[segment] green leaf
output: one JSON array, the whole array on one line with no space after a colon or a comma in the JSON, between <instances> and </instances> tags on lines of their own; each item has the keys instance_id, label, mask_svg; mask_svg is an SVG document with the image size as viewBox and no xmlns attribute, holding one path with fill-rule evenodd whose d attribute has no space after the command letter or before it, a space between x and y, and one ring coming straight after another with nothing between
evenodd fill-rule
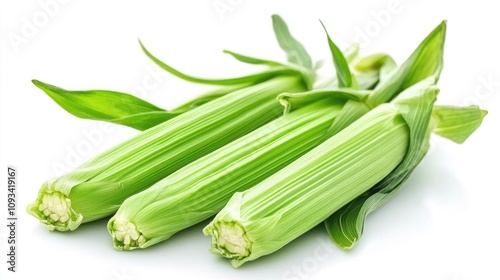
<instances>
[{"instance_id":1,"label":"green leaf","mask_svg":"<svg viewBox=\"0 0 500 280\"><path fill-rule=\"evenodd\" d=\"M262 72L240 77L224 79L208 79L191 76L179 71L158 59L147 50L140 40L139 41L140 45L144 53L154 62L160 67L171 74L180 78L187 81L198 83L216 85L233 85L250 84L254 84L259 83L280 75L297 75L297 71L288 67L283 66L279 66L273 67L267 70Z\"/></svg>"},{"instance_id":2,"label":"green leaf","mask_svg":"<svg viewBox=\"0 0 500 280\"><path fill-rule=\"evenodd\" d=\"M384 77L375 89L375 93L371 96L367 102L373 107L388 101L392 100L397 93L402 91L416 83L433 75L438 80L443 66L443 56L446 31L446 21L444 21L434 29L420 44L405 62L399 67Z\"/></svg>"},{"instance_id":3,"label":"green leaf","mask_svg":"<svg viewBox=\"0 0 500 280\"><path fill-rule=\"evenodd\" d=\"M484 117L488 112L485 110L481 110L478 106L472 105L467 107L445 106L435 106L432 114L435 125L433 132L434 133L460 144L464 142L481 124Z\"/></svg>"},{"instance_id":4,"label":"green leaf","mask_svg":"<svg viewBox=\"0 0 500 280\"><path fill-rule=\"evenodd\" d=\"M339 85L339 87L353 87L353 79L348 63L341 50L337 46L331 39L326 28L321 21L320 22L323 27L326 34L333 61L335 67Z\"/></svg>"},{"instance_id":5,"label":"green leaf","mask_svg":"<svg viewBox=\"0 0 500 280\"><path fill-rule=\"evenodd\" d=\"M190 101L170 111L167 111L134 96L124 93L102 90L72 91L68 91L63 89L37 80L33 80L34 84L41 89L59 105L68 112L80 118L93 120L104 121L127 126L140 130L145 130L216 99L239 89L250 86L246 84L235 86L225 86L197 97Z\"/></svg>"},{"instance_id":6,"label":"green leaf","mask_svg":"<svg viewBox=\"0 0 500 280\"><path fill-rule=\"evenodd\" d=\"M316 101L324 98L345 99L361 102L370 94L370 91L364 90L358 90L347 88L341 88L334 90L314 90L305 92L295 93L284 93L280 94L277 98L280 103L285 107L285 114L297 108L305 105L310 104Z\"/></svg>"},{"instance_id":7,"label":"green leaf","mask_svg":"<svg viewBox=\"0 0 500 280\"><path fill-rule=\"evenodd\" d=\"M179 114L168 112L150 103L129 94L112 91L100 90L74 91L68 91L63 89L37 80L32 80L33 84L42 90L66 111L80 118L87 119L106 121L131 127L140 130L144 130L174 117Z\"/></svg>"},{"instance_id":8,"label":"green leaf","mask_svg":"<svg viewBox=\"0 0 500 280\"><path fill-rule=\"evenodd\" d=\"M375 54L368 55L360 59L354 64L353 68L357 71L363 71L361 72L377 70L375 71L377 71L386 64L388 59L392 59L388 54L384 53L373 53Z\"/></svg>"},{"instance_id":9,"label":"green leaf","mask_svg":"<svg viewBox=\"0 0 500 280\"><path fill-rule=\"evenodd\" d=\"M427 151L429 146L429 139L432 126L430 121L434 104L438 90L435 86L435 78L429 78L409 88L398 96L392 103L399 109L400 113L407 123L409 128L410 138L410 142L407 154L401 164L390 174L370 190L360 196L336 212L324 222L330 236L335 243L340 247L344 249L351 249L361 237L364 227L365 220L368 214L375 210L392 197L407 179L421 160Z\"/></svg>"},{"instance_id":10,"label":"green leaf","mask_svg":"<svg viewBox=\"0 0 500 280\"><path fill-rule=\"evenodd\" d=\"M234 52L227 50L223 50L223 52L232 56L239 61L250 64L262 65L275 66L285 66L284 64L275 61L257 58L244 55Z\"/></svg>"},{"instance_id":11,"label":"green leaf","mask_svg":"<svg viewBox=\"0 0 500 280\"><path fill-rule=\"evenodd\" d=\"M273 26L278 43L287 56L287 60L291 63L301 66L308 70L313 70L313 65L311 59L309 55L305 49L302 44L292 37L286 24L282 18L277 15L273 15L272 18Z\"/></svg>"},{"instance_id":12,"label":"green leaf","mask_svg":"<svg viewBox=\"0 0 500 280\"><path fill-rule=\"evenodd\" d=\"M360 88L372 89L379 83L385 83L386 79L390 78L390 74L397 68L397 64L395 62L392 57L387 54L383 53L377 53L361 58L355 63L353 68L356 70L355 77L358 82ZM375 76L377 79L372 78Z\"/></svg>"}]
</instances>

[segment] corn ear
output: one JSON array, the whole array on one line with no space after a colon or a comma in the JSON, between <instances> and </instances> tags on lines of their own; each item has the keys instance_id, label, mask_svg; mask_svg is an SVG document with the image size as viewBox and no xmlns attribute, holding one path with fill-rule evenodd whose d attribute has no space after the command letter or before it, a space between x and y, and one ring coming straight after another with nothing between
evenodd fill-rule
<instances>
[{"instance_id":1,"label":"corn ear","mask_svg":"<svg viewBox=\"0 0 500 280\"><path fill-rule=\"evenodd\" d=\"M363 117L355 123L271 177L247 191L236 193L226 206L204 230L204 233L212 235L212 252L231 259L233 266L237 267L246 262L275 251L324 220L336 210L371 187L390 173L401 161L406 153L408 142L406 125L395 109L388 106L381 106Z\"/></svg>"},{"instance_id":2,"label":"corn ear","mask_svg":"<svg viewBox=\"0 0 500 280\"><path fill-rule=\"evenodd\" d=\"M446 106L433 106L429 127L425 134L413 134L417 139L414 140L409 154L401 165L382 181L373 188L351 202L335 213L325 221L325 225L330 236L337 246L343 249L348 250L354 246L362 235L366 218L369 214L379 208L395 194L408 178L426 153L429 148L429 139L431 131L436 134L460 144L464 142L474 131L478 129L483 119L487 114L487 110L482 110L477 106L473 105L468 107ZM412 120L412 115L406 115L407 120ZM424 139L419 145L415 144L420 142L418 139Z\"/></svg>"},{"instance_id":3,"label":"corn ear","mask_svg":"<svg viewBox=\"0 0 500 280\"><path fill-rule=\"evenodd\" d=\"M349 126L275 174L249 190L234 194L226 206L204 230L205 234L212 235L212 252L230 259L233 266L237 267L246 262L274 252L327 218L333 213L380 182L395 170L410 155L409 151L415 138L414 134L421 135L422 131L427 134L430 115L437 91L430 81L426 80L403 92L394 103L382 104L366 114ZM404 117L408 115L425 115L415 122Z\"/></svg>"}]
</instances>

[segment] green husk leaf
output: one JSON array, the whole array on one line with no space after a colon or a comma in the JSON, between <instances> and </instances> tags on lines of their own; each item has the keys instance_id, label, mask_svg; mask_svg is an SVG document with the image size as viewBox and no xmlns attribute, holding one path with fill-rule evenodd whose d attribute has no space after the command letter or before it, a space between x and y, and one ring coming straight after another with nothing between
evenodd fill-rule
<instances>
[{"instance_id":1,"label":"green husk leaf","mask_svg":"<svg viewBox=\"0 0 500 280\"><path fill-rule=\"evenodd\" d=\"M32 80L33 84L42 90L66 111L80 118L110 122L131 127L142 131L179 115L180 113L169 112L143 100L128 94L113 91L99 90L75 91L70 91L36 80Z\"/></svg>"},{"instance_id":2,"label":"green husk leaf","mask_svg":"<svg viewBox=\"0 0 500 280\"><path fill-rule=\"evenodd\" d=\"M360 59L355 63L353 68L357 71L366 71L377 70L384 66L386 63L387 65L387 59L392 59L388 54L384 53L375 53L364 57Z\"/></svg>"},{"instance_id":3,"label":"green husk leaf","mask_svg":"<svg viewBox=\"0 0 500 280\"><path fill-rule=\"evenodd\" d=\"M331 39L326 28L320 20L320 22L326 34L333 61L336 71L338 82L339 87L343 88L344 87L353 87L353 77L349 68L347 61L342 52L337 46Z\"/></svg>"},{"instance_id":4,"label":"green husk leaf","mask_svg":"<svg viewBox=\"0 0 500 280\"><path fill-rule=\"evenodd\" d=\"M272 18L273 27L278 43L281 48L285 53L287 57L287 61L292 64L291 68L295 69L296 71L300 72L308 89L312 89L315 79L316 75L314 70L314 66L312 62L311 58L301 43L299 42L291 35L287 26L283 19L277 15L273 15Z\"/></svg>"},{"instance_id":5,"label":"green husk leaf","mask_svg":"<svg viewBox=\"0 0 500 280\"><path fill-rule=\"evenodd\" d=\"M435 126L432 132L436 134L460 144L464 143L469 136L481 125L483 118L489 113L485 110L481 110L478 106L472 105L467 107L447 106L435 106L432 114Z\"/></svg>"},{"instance_id":6,"label":"green husk leaf","mask_svg":"<svg viewBox=\"0 0 500 280\"><path fill-rule=\"evenodd\" d=\"M180 78L184 80L196 83L208 84L215 85L233 85L250 84L254 84L268 80L279 75L296 75L297 71L291 68L283 66L277 66L261 72L244 76L234 78L222 79L208 79L191 76L179 71L158 59L147 50L140 40L139 41L140 45L144 53L154 62L160 67L171 74Z\"/></svg>"},{"instance_id":7,"label":"green husk leaf","mask_svg":"<svg viewBox=\"0 0 500 280\"><path fill-rule=\"evenodd\" d=\"M295 108L304 106L315 102L321 99L327 98L332 99L345 100L345 104L338 114L338 118L335 118L327 131L324 135L325 139L339 132L346 127L365 114L370 111L370 108L365 105L364 101L370 93L370 91L362 90L356 90L348 88L343 88L336 90L316 90L299 93L284 93L279 95L278 98L279 102L284 106L285 114L291 111Z\"/></svg>"},{"instance_id":8,"label":"green husk leaf","mask_svg":"<svg viewBox=\"0 0 500 280\"><path fill-rule=\"evenodd\" d=\"M234 52L227 50L223 50L223 52L230 55L239 61L242 62L250 64L262 65L275 66L285 66L284 64L275 61L257 58L248 56Z\"/></svg>"},{"instance_id":9,"label":"green husk leaf","mask_svg":"<svg viewBox=\"0 0 500 280\"><path fill-rule=\"evenodd\" d=\"M397 66L394 60L388 54L382 53L377 53L379 54L374 54L361 58L356 61L351 63L353 70L352 74L360 89L374 89L377 84L385 82L388 73L392 72Z\"/></svg>"},{"instance_id":10,"label":"green husk leaf","mask_svg":"<svg viewBox=\"0 0 500 280\"><path fill-rule=\"evenodd\" d=\"M375 89L375 93L371 96L367 102L373 107L393 99L395 94L428 77L433 75L438 81L443 65L443 60L444 44L446 32L446 21L443 21L425 38L405 62L395 70L383 76L380 82Z\"/></svg>"},{"instance_id":11,"label":"green husk leaf","mask_svg":"<svg viewBox=\"0 0 500 280\"><path fill-rule=\"evenodd\" d=\"M296 40L290 33L288 28L284 20L280 16L276 15L272 15L273 28L279 45L286 54L289 62L303 67L308 70L312 70L313 66L312 61L309 55L301 43Z\"/></svg>"},{"instance_id":12,"label":"green husk leaf","mask_svg":"<svg viewBox=\"0 0 500 280\"><path fill-rule=\"evenodd\" d=\"M361 102L366 99L370 91L364 90L358 90L347 88L342 88L335 90L314 90L305 92L295 93L284 93L280 94L277 98L284 107L285 113L289 112L293 109L299 107L312 103L320 99L327 98L334 98L350 99L356 101Z\"/></svg>"},{"instance_id":13,"label":"green husk leaf","mask_svg":"<svg viewBox=\"0 0 500 280\"><path fill-rule=\"evenodd\" d=\"M354 69L359 72L364 73L376 73L379 78L379 83L385 83L387 78L390 77L390 74L397 69L397 65L393 58L387 54L383 53L376 53L362 58L357 61L354 65Z\"/></svg>"},{"instance_id":14,"label":"green husk leaf","mask_svg":"<svg viewBox=\"0 0 500 280\"><path fill-rule=\"evenodd\" d=\"M393 102L398 108L409 127L410 131L410 142L407 154L401 164L390 174L375 186L336 212L325 221L325 225L330 236L335 243L342 249L351 249L359 239L363 231L365 220L368 214L375 210L393 196L410 175L421 160L427 151L429 146L429 137L433 126L430 126L433 106L439 89L434 85L436 80L432 77L420 82L409 88L398 96Z\"/></svg>"}]
</instances>

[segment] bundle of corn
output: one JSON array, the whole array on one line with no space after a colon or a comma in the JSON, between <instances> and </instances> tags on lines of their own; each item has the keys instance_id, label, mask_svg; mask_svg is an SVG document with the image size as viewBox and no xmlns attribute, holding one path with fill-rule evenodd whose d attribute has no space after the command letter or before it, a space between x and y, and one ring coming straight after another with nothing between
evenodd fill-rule
<instances>
[{"instance_id":1,"label":"bundle of corn","mask_svg":"<svg viewBox=\"0 0 500 280\"><path fill-rule=\"evenodd\" d=\"M290 33L284 21L276 15L271 18L278 42L287 57L288 63L252 57L229 51L224 51L241 62L268 66L268 70L246 76L227 79L204 79L184 74L155 57L140 43L142 49L149 58L166 71L187 81L222 86L169 112L129 94L103 90L69 91L38 81L32 81L63 108L77 117L112 122L145 131L103 153L67 174L44 183L35 202L28 206L28 212L45 224L49 230L72 231L84 223L115 214L107 224L114 246L121 251L148 247L170 238L174 234L216 214L215 218L202 231L212 237L212 252L230 259L234 267L276 251L322 221L333 241L342 248L351 249L362 234L366 217L396 193L426 154L432 132L461 144L479 127L486 112L476 106L460 107L434 105L438 91L436 84L442 70L446 22L440 23L399 67L388 54L376 54L361 58L357 57L357 46L341 52L325 30L336 73L325 81L319 81L311 58L303 47Z\"/></svg>"},{"instance_id":2,"label":"bundle of corn","mask_svg":"<svg viewBox=\"0 0 500 280\"><path fill-rule=\"evenodd\" d=\"M343 129L370 110L369 102L385 102L401 92L405 80L418 79L414 77L439 76L441 63L425 68L418 67L417 58L427 58L442 61L445 25L441 24L421 43L401 67L394 69L393 78L383 81L373 90L357 90L352 88L356 81L348 66L347 60L327 34L340 88L335 90L320 89L302 93L291 93L281 94L278 98L285 107L287 112L292 112L256 130L188 165L162 180L146 190L125 200L121 207L108 224L108 229L113 238L114 247L121 250L128 250L147 247L167 239L177 232L212 216L220 210L235 192L248 189L284 167L322 142ZM386 56L369 56L359 61L356 65L365 69L382 68ZM294 107L303 107L295 111Z\"/></svg>"}]
</instances>

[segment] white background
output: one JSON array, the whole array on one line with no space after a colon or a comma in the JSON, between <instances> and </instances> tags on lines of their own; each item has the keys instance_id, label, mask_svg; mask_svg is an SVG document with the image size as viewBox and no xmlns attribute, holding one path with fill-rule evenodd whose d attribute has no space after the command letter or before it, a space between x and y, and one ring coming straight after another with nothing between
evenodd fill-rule
<instances>
[{"instance_id":1,"label":"white background","mask_svg":"<svg viewBox=\"0 0 500 280\"><path fill-rule=\"evenodd\" d=\"M1 158L2 180L6 181L6 168L9 163L18 167L18 273L6 272L6 227L1 225L1 279L215 279L438 279L443 280L500 279L500 208L498 128L500 112L500 44L498 32L500 21L494 1L430 1L390 0L368 1L248 1L244 0L164 1L67 1L51 7L50 14L40 5L50 0L30 1L1 1ZM284 56L274 40L270 18L273 13L279 13L287 22L292 32L306 47L315 60L329 59L325 37L317 19L322 19L335 41L343 48L355 40L362 40L364 54L379 51L390 52L400 64L427 34L443 19L448 19L445 66L440 83L441 91L439 102L459 105L474 102L490 111L482 126L465 144L460 146L435 138L431 151L401 191L387 204L369 217L363 238L351 252L344 252L330 243L324 229L319 226L276 253L234 270L227 261L209 253L210 239L200 233L204 223L175 235L171 240L142 251L122 252L114 250L103 220L86 225L71 233L48 232L37 220L26 214L25 208L34 199L43 181L57 175L56 167L77 165L138 132L133 129L115 126L103 126L96 122L76 118L64 111L29 81L34 78L69 89L109 89L133 93L162 107L169 108L205 90L202 86L189 84L167 75L152 74L156 68L142 53L137 42L138 37L160 58L189 73L210 77L227 77L259 70L234 61L220 52L225 48L246 54L283 60ZM85 135L93 132L103 135L83 153L75 154L77 148L89 143ZM0 184L2 225L5 220L6 182ZM31 23L37 29L23 35L23 30ZM214 4L232 7L224 12L214 8ZM144 79L153 83L146 89L143 84Z\"/></svg>"}]
</instances>

